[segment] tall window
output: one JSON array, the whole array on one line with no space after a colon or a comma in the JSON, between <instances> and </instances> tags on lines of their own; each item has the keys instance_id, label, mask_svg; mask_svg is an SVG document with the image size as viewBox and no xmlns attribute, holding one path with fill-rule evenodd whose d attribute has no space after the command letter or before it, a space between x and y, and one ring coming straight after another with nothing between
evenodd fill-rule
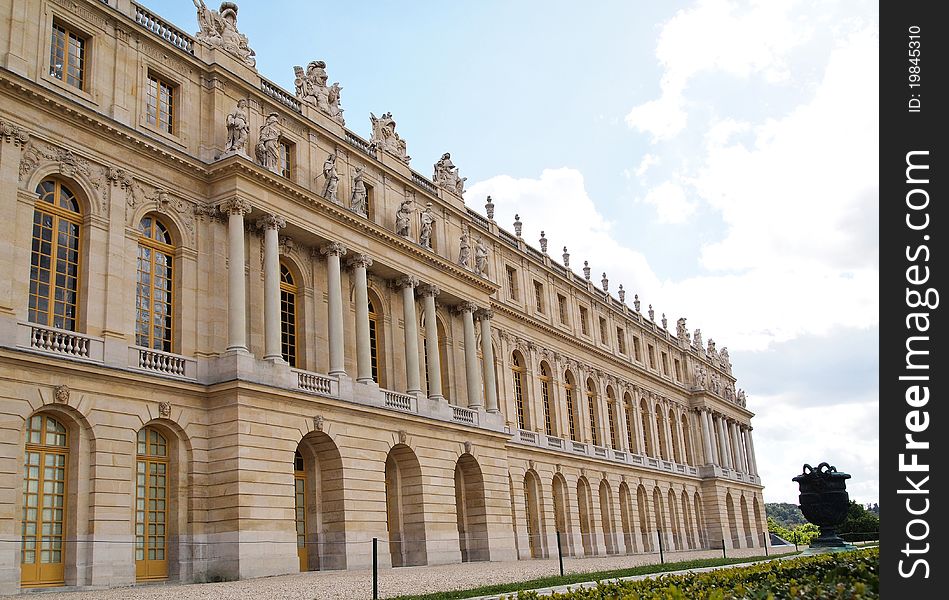
<instances>
[{"instance_id":1,"label":"tall window","mask_svg":"<svg viewBox=\"0 0 949 600\"><path fill-rule=\"evenodd\" d=\"M596 416L596 396L592 379L588 379L586 393L588 404L588 409L590 421L591 433L591 440L594 445L599 445L600 442Z\"/></svg>"},{"instance_id":2,"label":"tall window","mask_svg":"<svg viewBox=\"0 0 949 600\"><path fill-rule=\"evenodd\" d=\"M564 383L567 410L568 416L569 436L572 441L579 441L578 437L577 416L576 407L574 397L574 391L575 387L573 383L573 379L569 372L566 372L564 377L565 385Z\"/></svg>"},{"instance_id":3,"label":"tall window","mask_svg":"<svg viewBox=\"0 0 949 600\"><path fill-rule=\"evenodd\" d=\"M78 202L72 192L57 180L46 180L37 185L36 192L39 197L35 205L33 221L29 303L29 321L75 332L78 309L78 285L80 266L80 230L81 216Z\"/></svg>"},{"instance_id":4,"label":"tall window","mask_svg":"<svg viewBox=\"0 0 949 600\"><path fill-rule=\"evenodd\" d=\"M588 311L585 307L579 306L580 318L581 331L583 335L589 335Z\"/></svg>"},{"instance_id":5,"label":"tall window","mask_svg":"<svg viewBox=\"0 0 949 600\"><path fill-rule=\"evenodd\" d=\"M661 361L662 371L663 375L669 375L669 367L668 354L665 352L661 352Z\"/></svg>"},{"instance_id":6,"label":"tall window","mask_svg":"<svg viewBox=\"0 0 949 600\"><path fill-rule=\"evenodd\" d=\"M542 315L545 311L543 299L543 286L540 282L534 281L533 284L534 286L535 304L537 312L542 313Z\"/></svg>"},{"instance_id":7,"label":"tall window","mask_svg":"<svg viewBox=\"0 0 949 600\"><path fill-rule=\"evenodd\" d=\"M649 362L649 367L652 369L656 369L656 364L655 349L653 345L648 345L647 350Z\"/></svg>"},{"instance_id":8,"label":"tall window","mask_svg":"<svg viewBox=\"0 0 949 600\"><path fill-rule=\"evenodd\" d=\"M607 320L603 317L599 317L600 342L605 345L609 345Z\"/></svg>"},{"instance_id":9,"label":"tall window","mask_svg":"<svg viewBox=\"0 0 949 600\"><path fill-rule=\"evenodd\" d=\"M564 295L558 294L558 302L560 322L562 324L567 325L568 323L567 298Z\"/></svg>"},{"instance_id":10,"label":"tall window","mask_svg":"<svg viewBox=\"0 0 949 600\"><path fill-rule=\"evenodd\" d=\"M84 89L86 69L86 54L87 38L61 23L54 21L51 34L50 61L50 76L65 82L80 89Z\"/></svg>"},{"instance_id":11,"label":"tall window","mask_svg":"<svg viewBox=\"0 0 949 600\"><path fill-rule=\"evenodd\" d=\"M628 400L624 404L624 408L626 420L626 428L628 447L631 451L636 448L633 437L633 428L635 425L633 410L631 405Z\"/></svg>"},{"instance_id":12,"label":"tall window","mask_svg":"<svg viewBox=\"0 0 949 600\"><path fill-rule=\"evenodd\" d=\"M648 426L649 414L645 401L641 401L640 406L640 419L642 426L643 440L644 444L643 453L648 456L653 456L653 448L649 445L651 444Z\"/></svg>"},{"instance_id":13,"label":"tall window","mask_svg":"<svg viewBox=\"0 0 949 600\"><path fill-rule=\"evenodd\" d=\"M514 352L512 356L513 386L518 425L519 429L527 429L527 419L524 392L524 374L526 370L519 352Z\"/></svg>"},{"instance_id":14,"label":"tall window","mask_svg":"<svg viewBox=\"0 0 949 600\"><path fill-rule=\"evenodd\" d=\"M616 332L618 347L620 354L626 354L626 346L625 333L622 328L617 327Z\"/></svg>"},{"instance_id":15,"label":"tall window","mask_svg":"<svg viewBox=\"0 0 949 600\"><path fill-rule=\"evenodd\" d=\"M657 430L657 453L658 457L666 459L672 458L667 452L668 441L666 438L664 424L664 418L661 407L657 404L655 407L655 411Z\"/></svg>"},{"instance_id":16,"label":"tall window","mask_svg":"<svg viewBox=\"0 0 949 600\"><path fill-rule=\"evenodd\" d=\"M167 133L175 133L176 102L175 95L175 86L159 76L149 72L147 81L146 100L146 122Z\"/></svg>"},{"instance_id":17,"label":"tall window","mask_svg":"<svg viewBox=\"0 0 949 600\"><path fill-rule=\"evenodd\" d=\"M679 359L674 359L674 372L676 381L681 382L681 364Z\"/></svg>"},{"instance_id":18,"label":"tall window","mask_svg":"<svg viewBox=\"0 0 949 600\"><path fill-rule=\"evenodd\" d=\"M146 216L140 221L139 228L136 298L136 344L143 347L168 352L172 352L173 288L173 252L172 239L166 227L154 217Z\"/></svg>"},{"instance_id":19,"label":"tall window","mask_svg":"<svg viewBox=\"0 0 949 600\"><path fill-rule=\"evenodd\" d=\"M294 168L293 159L293 144L285 139L281 138L278 143L279 147L279 151L280 171L281 175L287 178L292 178Z\"/></svg>"},{"instance_id":20,"label":"tall window","mask_svg":"<svg viewBox=\"0 0 949 600\"><path fill-rule=\"evenodd\" d=\"M616 449L620 447L617 442L616 429L616 417L615 413L617 406L615 399L613 399L611 392L608 392L609 399L608 400L608 421L610 440L611 448Z\"/></svg>"},{"instance_id":21,"label":"tall window","mask_svg":"<svg viewBox=\"0 0 949 600\"><path fill-rule=\"evenodd\" d=\"M639 337L635 336L633 338L633 345L634 359L638 362L642 363L641 345Z\"/></svg>"},{"instance_id":22,"label":"tall window","mask_svg":"<svg viewBox=\"0 0 949 600\"><path fill-rule=\"evenodd\" d=\"M135 550L136 568L136 578L140 580L167 579L167 562L168 484L169 463L168 458L168 444L166 438L154 428L145 427L137 433L136 500Z\"/></svg>"},{"instance_id":23,"label":"tall window","mask_svg":"<svg viewBox=\"0 0 949 600\"><path fill-rule=\"evenodd\" d=\"M509 298L512 300L518 300L518 292L516 275L516 271L513 267L507 266L506 271L509 294Z\"/></svg>"},{"instance_id":24,"label":"tall window","mask_svg":"<svg viewBox=\"0 0 949 600\"><path fill-rule=\"evenodd\" d=\"M295 517L295 524L299 563L301 572L308 570L308 555L306 543L307 528L306 525L306 482L305 463L302 454L297 450L294 457Z\"/></svg>"},{"instance_id":25,"label":"tall window","mask_svg":"<svg viewBox=\"0 0 949 600\"><path fill-rule=\"evenodd\" d=\"M297 367L297 310L296 301L298 290L293 276L288 267L281 262L280 267L281 278L280 283L281 305L281 351L283 359L292 367Z\"/></svg>"},{"instance_id":26,"label":"tall window","mask_svg":"<svg viewBox=\"0 0 949 600\"><path fill-rule=\"evenodd\" d=\"M371 366L371 374L374 381L379 385L383 385L380 376L381 367L380 362L380 336L382 329L382 323L381 314L377 313L375 305L370 298L368 307L369 317L370 350Z\"/></svg>"},{"instance_id":27,"label":"tall window","mask_svg":"<svg viewBox=\"0 0 949 600\"><path fill-rule=\"evenodd\" d=\"M21 562L21 586L26 587L54 585L64 583L64 550L67 489L68 440L66 428L54 418L44 415L34 415L27 421L26 442L24 460Z\"/></svg>"},{"instance_id":28,"label":"tall window","mask_svg":"<svg viewBox=\"0 0 949 600\"><path fill-rule=\"evenodd\" d=\"M551 381L550 371L546 362L541 362L540 373L541 391L544 413L545 431L546 435L550 436L554 435L551 411L550 407Z\"/></svg>"}]
</instances>

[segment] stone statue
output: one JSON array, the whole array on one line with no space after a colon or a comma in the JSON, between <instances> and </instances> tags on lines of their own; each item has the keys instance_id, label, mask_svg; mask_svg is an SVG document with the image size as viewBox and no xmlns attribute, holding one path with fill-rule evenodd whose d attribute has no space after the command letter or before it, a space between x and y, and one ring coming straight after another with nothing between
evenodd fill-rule
<instances>
[{"instance_id":1,"label":"stone statue","mask_svg":"<svg viewBox=\"0 0 949 600\"><path fill-rule=\"evenodd\" d=\"M563 252L562 256L563 260L563 264L565 267L569 267L569 263L570 255L566 246L563 247Z\"/></svg>"},{"instance_id":2,"label":"stone statue","mask_svg":"<svg viewBox=\"0 0 949 600\"><path fill-rule=\"evenodd\" d=\"M460 244L458 264L466 269L470 269L470 238L468 225L464 224L462 228L462 234L460 238Z\"/></svg>"},{"instance_id":3,"label":"stone statue","mask_svg":"<svg viewBox=\"0 0 949 600\"><path fill-rule=\"evenodd\" d=\"M719 354L722 369L727 373L731 373L732 364L731 366L728 350L727 347L723 347Z\"/></svg>"},{"instance_id":4,"label":"stone statue","mask_svg":"<svg viewBox=\"0 0 949 600\"><path fill-rule=\"evenodd\" d=\"M584 274L585 279L589 281L591 276L591 269L589 266L588 261L584 261L584 266L582 270Z\"/></svg>"},{"instance_id":5,"label":"stone statue","mask_svg":"<svg viewBox=\"0 0 949 600\"><path fill-rule=\"evenodd\" d=\"M626 293L624 289L623 284L620 284L618 288L618 295L620 302L625 304L625 299Z\"/></svg>"},{"instance_id":6,"label":"stone statue","mask_svg":"<svg viewBox=\"0 0 949 600\"><path fill-rule=\"evenodd\" d=\"M407 149L406 142L395 132L396 124L390 111L377 118L372 112L370 115L372 130L371 142L376 148L380 148L399 158L403 163L408 164L411 158L407 154Z\"/></svg>"},{"instance_id":7,"label":"stone statue","mask_svg":"<svg viewBox=\"0 0 949 600\"><path fill-rule=\"evenodd\" d=\"M337 194L339 178L336 167L337 155L334 151L333 153L329 154L323 165L323 169L322 174L325 179L323 194L324 198L338 204Z\"/></svg>"},{"instance_id":8,"label":"stone statue","mask_svg":"<svg viewBox=\"0 0 949 600\"><path fill-rule=\"evenodd\" d=\"M605 272L603 273L602 274L601 285L604 292L608 292L609 282Z\"/></svg>"},{"instance_id":9,"label":"stone statue","mask_svg":"<svg viewBox=\"0 0 949 600\"><path fill-rule=\"evenodd\" d=\"M465 178L461 178L457 168L451 161L450 154L446 152L442 156L434 165L433 182L440 187L458 195L463 195Z\"/></svg>"},{"instance_id":10,"label":"stone statue","mask_svg":"<svg viewBox=\"0 0 949 600\"><path fill-rule=\"evenodd\" d=\"M197 10L197 18L200 30L196 35L197 39L213 47L220 48L242 61L251 68L256 67L255 52L249 47L247 37L239 32L237 28L237 17L238 7L234 2L226 1L222 2L218 11L214 11L206 6L203 0L192 0Z\"/></svg>"},{"instance_id":11,"label":"stone statue","mask_svg":"<svg viewBox=\"0 0 949 600\"><path fill-rule=\"evenodd\" d=\"M475 266L475 271L482 276L486 276L488 251L487 247L484 243L483 239L479 236L476 247Z\"/></svg>"},{"instance_id":12,"label":"stone statue","mask_svg":"<svg viewBox=\"0 0 949 600\"><path fill-rule=\"evenodd\" d=\"M357 166L353 181L352 188L351 209L355 212L364 216L368 216L368 193L363 178L364 168Z\"/></svg>"},{"instance_id":13,"label":"stone statue","mask_svg":"<svg viewBox=\"0 0 949 600\"><path fill-rule=\"evenodd\" d=\"M490 195L486 199L485 210L486 208L486 215L489 220L494 220L494 212L495 206Z\"/></svg>"},{"instance_id":14,"label":"stone statue","mask_svg":"<svg viewBox=\"0 0 949 600\"><path fill-rule=\"evenodd\" d=\"M746 402L747 402L745 393L743 389L739 389L737 393L736 403L743 407L746 407Z\"/></svg>"},{"instance_id":15,"label":"stone statue","mask_svg":"<svg viewBox=\"0 0 949 600\"><path fill-rule=\"evenodd\" d=\"M247 99L239 99L235 110L226 117L227 137L227 141L225 147L225 153L245 153L245 148L249 130L248 116L246 111Z\"/></svg>"},{"instance_id":16,"label":"stone statue","mask_svg":"<svg viewBox=\"0 0 949 600\"><path fill-rule=\"evenodd\" d=\"M694 382L696 386L703 389L707 388L707 373L704 367L700 364L696 363L693 370Z\"/></svg>"},{"instance_id":17,"label":"stone statue","mask_svg":"<svg viewBox=\"0 0 949 600\"><path fill-rule=\"evenodd\" d=\"M686 328L686 318L678 318L676 326L676 334L678 339L680 343L680 346L686 344L688 336L688 332Z\"/></svg>"},{"instance_id":18,"label":"stone statue","mask_svg":"<svg viewBox=\"0 0 949 600\"><path fill-rule=\"evenodd\" d=\"M666 317L665 313L662 313L661 321L662 327L665 330L669 329L668 328L668 321Z\"/></svg>"},{"instance_id":19,"label":"stone statue","mask_svg":"<svg viewBox=\"0 0 949 600\"><path fill-rule=\"evenodd\" d=\"M648 307L648 314L650 321L654 321L654 315L655 313L653 308L651 304L649 304Z\"/></svg>"},{"instance_id":20,"label":"stone statue","mask_svg":"<svg viewBox=\"0 0 949 600\"><path fill-rule=\"evenodd\" d=\"M258 141L255 149L257 162L274 173L279 173L280 166L279 153L279 139L280 133L278 125L279 115L276 113L270 113L265 122L260 128Z\"/></svg>"},{"instance_id":21,"label":"stone statue","mask_svg":"<svg viewBox=\"0 0 949 600\"><path fill-rule=\"evenodd\" d=\"M432 244L433 226L435 221L435 217L431 202L427 202L425 210L422 211L421 216L421 224L419 240L419 244L427 248L432 249Z\"/></svg>"},{"instance_id":22,"label":"stone statue","mask_svg":"<svg viewBox=\"0 0 949 600\"><path fill-rule=\"evenodd\" d=\"M696 329L694 333L693 342L694 346L701 351L703 348L703 341L701 329Z\"/></svg>"},{"instance_id":23,"label":"stone statue","mask_svg":"<svg viewBox=\"0 0 949 600\"><path fill-rule=\"evenodd\" d=\"M716 348L714 340L710 338L708 341L707 354L713 366L720 367L720 358Z\"/></svg>"},{"instance_id":24,"label":"stone statue","mask_svg":"<svg viewBox=\"0 0 949 600\"><path fill-rule=\"evenodd\" d=\"M341 88L338 83L328 86L328 77L325 69L326 65L324 61L311 61L307 66L306 70L299 66L294 66L295 78L295 95L303 101L315 106L322 112L331 117L341 125L345 125L340 104L340 98Z\"/></svg>"},{"instance_id":25,"label":"stone statue","mask_svg":"<svg viewBox=\"0 0 949 600\"><path fill-rule=\"evenodd\" d=\"M634 294L634 308L636 312L640 312L641 304L640 300L639 299L638 294Z\"/></svg>"},{"instance_id":26,"label":"stone statue","mask_svg":"<svg viewBox=\"0 0 949 600\"><path fill-rule=\"evenodd\" d=\"M542 229L540 236L539 243L542 253L547 254L548 241L543 230Z\"/></svg>"},{"instance_id":27,"label":"stone statue","mask_svg":"<svg viewBox=\"0 0 949 600\"><path fill-rule=\"evenodd\" d=\"M411 199L406 199L402 201L396 215L396 231L398 235L405 237L409 237L411 220L413 212Z\"/></svg>"}]
</instances>

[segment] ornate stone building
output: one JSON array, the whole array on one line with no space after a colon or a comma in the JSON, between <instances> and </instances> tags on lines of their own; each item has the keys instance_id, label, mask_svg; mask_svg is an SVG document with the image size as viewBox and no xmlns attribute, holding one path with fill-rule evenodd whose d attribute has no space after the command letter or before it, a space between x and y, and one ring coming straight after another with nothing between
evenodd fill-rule
<instances>
[{"instance_id":1,"label":"ornate stone building","mask_svg":"<svg viewBox=\"0 0 949 600\"><path fill-rule=\"evenodd\" d=\"M391 113L347 119L372 131L370 141L344 126L340 84L329 85L326 63L301 56L294 94L263 78L230 1L213 10L195 0L201 32L190 36L130 0L11 0L0 4L0 468L0 592L36 586L107 586L162 579L193 581L368 566L372 537L382 540L381 561L392 566L555 556L558 530L567 554L589 556L679 550L758 547L764 542L764 508L744 394L736 391L728 356L679 322L676 334L619 295L572 272L566 248L561 262L523 240L519 218L512 234L495 222L489 198L486 217L463 205L464 179L445 152L430 179L411 169L407 141Z\"/></svg>"}]
</instances>

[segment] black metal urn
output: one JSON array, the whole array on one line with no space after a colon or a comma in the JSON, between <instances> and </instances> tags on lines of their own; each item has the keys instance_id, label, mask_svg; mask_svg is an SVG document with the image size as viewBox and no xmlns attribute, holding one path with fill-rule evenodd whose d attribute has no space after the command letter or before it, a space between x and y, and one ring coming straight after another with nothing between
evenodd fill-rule
<instances>
[{"instance_id":1,"label":"black metal urn","mask_svg":"<svg viewBox=\"0 0 949 600\"><path fill-rule=\"evenodd\" d=\"M816 469L807 464L803 465L803 473L791 479L799 484L800 496L799 494L800 509L807 520L820 527L820 536L811 542L811 548L836 548L849 546L837 535L836 528L846 517L849 506L849 495L846 490L846 482L851 476L838 470L823 461Z\"/></svg>"}]
</instances>

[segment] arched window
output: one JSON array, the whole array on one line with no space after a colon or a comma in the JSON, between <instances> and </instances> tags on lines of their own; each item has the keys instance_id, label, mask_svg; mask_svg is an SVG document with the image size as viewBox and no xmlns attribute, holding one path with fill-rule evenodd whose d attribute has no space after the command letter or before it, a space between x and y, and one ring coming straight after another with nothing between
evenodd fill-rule
<instances>
[{"instance_id":1,"label":"arched window","mask_svg":"<svg viewBox=\"0 0 949 600\"><path fill-rule=\"evenodd\" d=\"M654 449L651 440L648 423L649 421L649 412L645 400L641 400L640 405L640 414L642 427L644 447L643 450L643 454L647 456L653 456Z\"/></svg>"},{"instance_id":2,"label":"arched window","mask_svg":"<svg viewBox=\"0 0 949 600\"><path fill-rule=\"evenodd\" d=\"M385 375L384 356L383 352L384 346L383 336L384 330L383 326L384 322L381 310L381 303L378 299L374 300L370 295L368 308L369 318L370 348L371 362L371 372L373 380L381 387L385 387Z\"/></svg>"},{"instance_id":3,"label":"arched window","mask_svg":"<svg viewBox=\"0 0 949 600\"><path fill-rule=\"evenodd\" d=\"M41 182L36 189L38 198L35 204L33 221L28 321L75 332L79 307L80 237L81 214L79 204L74 194L58 180L49 179Z\"/></svg>"},{"instance_id":4,"label":"arched window","mask_svg":"<svg viewBox=\"0 0 949 600\"><path fill-rule=\"evenodd\" d=\"M168 571L167 548L167 532L169 512L169 462L168 441L156 428L146 427L137 433L136 498L135 553L137 580L167 579Z\"/></svg>"},{"instance_id":5,"label":"arched window","mask_svg":"<svg viewBox=\"0 0 949 600\"><path fill-rule=\"evenodd\" d=\"M171 237L166 227L154 216L146 216L140 222L138 247L136 301L136 345L155 350L172 352L173 288L173 248Z\"/></svg>"},{"instance_id":6,"label":"arched window","mask_svg":"<svg viewBox=\"0 0 949 600\"><path fill-rule=\"evenodd\" d=\"M613 394L612 387L607 387L608 407L608 422L611 448L615 449L619 448L616 432L616 402Z\"/></svg>"},{"instance_id":7,"label":"arched window","mask_svg":"<svg viewBox=\"0 0 949 600\"><path fill-rule=\"evenodd\" d=\"M565 371L564 382L566 405L568 416L569 436L572 441L579 441L578 430L577 408L574 396L574 392L575 388L573 376L569 371Z\"/></svg>"},{"instance_id":8,"label":"arched window","mask_svg":"<svg viewBox=\"0 0 949 600\"><path fill-rule=\"evenodd\" d=\"M298 449L294 456L295 524L300 572L308 570L308 551L306 543L307 530L306 493L306 472L304 458Z\"/></svg>"},{"instance_id":9,"label":"arched window","mask_svg":"<svg viewBox=\"0 0 949 600\"><path fill-rule=\"evenodd\" d=\"M297 344L297 301L298 289L292 273L285 264L281 263L280 268L281 324L281 351L283 359L292 367L296 367L298 351Z\"/></svg>"},{"instance_id":10,"label":"arched window","mask_svg":"<svg viewBox=\"0 0 949 600\"><path fill-rule=\"evenodd\" d=\"M671 408L668 414L669 424L669 428L671 439L668 441L672 448L670 454L670 459L674 459L678 464L683 462L679 443L680 437L679 424L675 414Z\"/></svg>"},{"instance_id":11,"label":"arched window","mask_svg":"<svg viewBox=\"0 0 949 600\"><path fill-rule=\"evenodd\" d=\"M62 423L47 415L40 414L30 417L27 424L24 460L21 564L21 586L26 587L48 586L64 583L64 549L67 493L68 437L66 429Z\"/></svg>"},{"instance_id":12,"label":"arched window","mask_svg":"<svg viewBox=\"0 0 949 600\"><path fill-rule=\"evenodd\" d=\"M657 404L655 407L655 414L657 429L657 457L666 460L671 460L671 456L667 450L668 442L665 431L664 424L664 415L661 407Z\"/></svg>"},{"instance_id":13,"label":"arched window","mask_svg":"<svg viewBox=\"0 0 949 600\"><path fill-rule=\"evenodd\" d=\"M635 421L631 397L627 393L624 397L624 408L626 419L626 431L629 451L634 451L637 447L634 440L633 430L635 426Z\"/></svg>"},{"instance_id":14,"label":"arched window","mask_svg":"<svg viewBox=\"0 0 949 600\"><path fill-rule=\"evenodd\" d=\"M519 352L515 351L512 356L513 389L518 427L520 429L528 429L528 417L525 399L525 375L526 369L522 358Z\"/></svg>"},{"instance_id":15,"label":"arched window","mask_svg":"<svg viewBox=\"0 0 949 600\"><path fill-rule=\"evenodd\" d=\"M591 432L591 440L594 445L600 445L599 434L596 413L596 394L593 380L591 378L587 380L586 392L590 422Z\"/></svg>"},{"instance_id":16,"label":"arched window","mask_svg":"<svg viewBox=\"0 0 949 600\"><path fill-rule=\"evenodd\" d=\"M550 404L551 388L551 381L550 369L546 362L541 362L540 367L540 373L541 391L544 415L545 431L546 435L550 436L554 435L554 428Z\"/></svg>"}]
</instances>

